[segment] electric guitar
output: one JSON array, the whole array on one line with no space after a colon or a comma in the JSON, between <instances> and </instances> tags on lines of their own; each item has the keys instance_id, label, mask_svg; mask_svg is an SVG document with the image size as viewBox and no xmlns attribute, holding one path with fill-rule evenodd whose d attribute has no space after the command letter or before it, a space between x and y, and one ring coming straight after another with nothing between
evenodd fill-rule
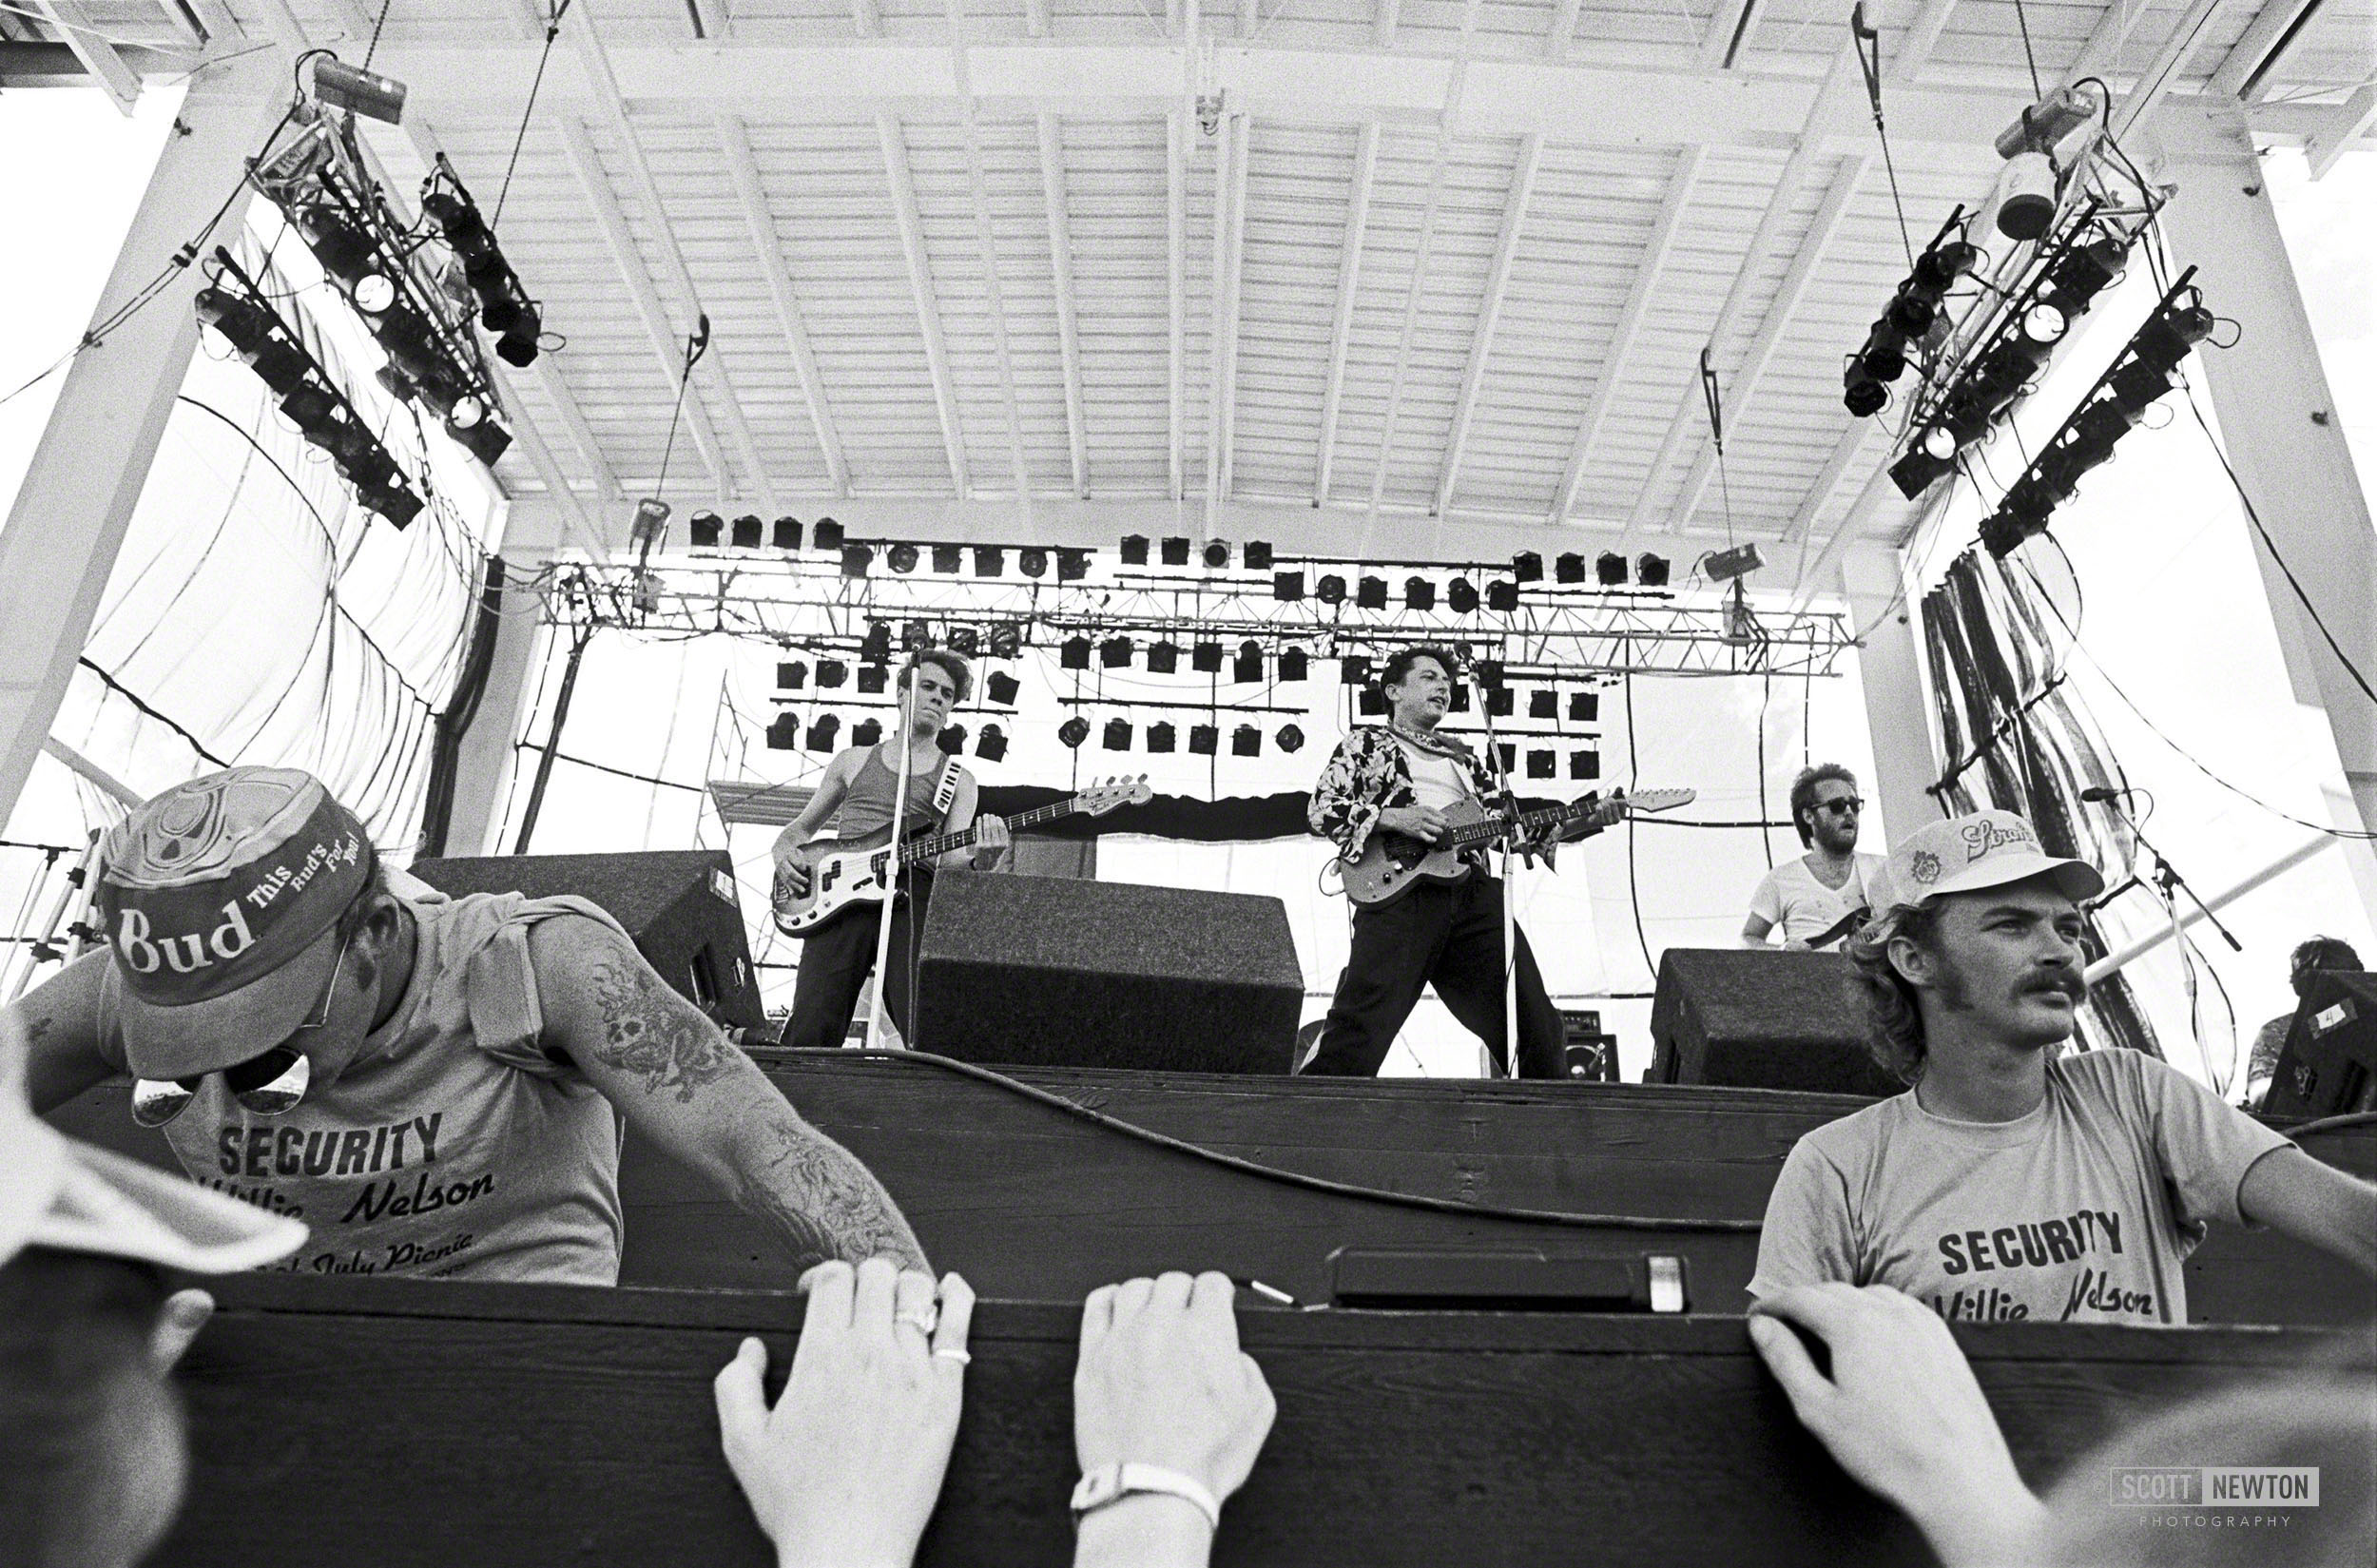
<instances>
[{"instance_id":1,"label":"electric guitar","mask_svg":"<svg viewBox=\"0 0 2377 1568\"><path fill-rule=\"evenodd\" d=\"M1490 813L1481 802L1465 797L1443 810L1452 829L1440 845L1393 831L1374 832L1356 860L1336 861L1346 896L1355 905L1369 906L1390 902L1422 881L1452 882L1466 877L1472 868L1460 851L1484 844L1514 831L1528 839L1547 828L1587 823L1604 826L1624 817L1676 808L1696 799L1695 789L1678 788L1614 793L1606 799L1590 795L1573 803L1510 818Z\"/></svg>"},{"instance_id":2,"label":"electric guitar","mask_svg":"<svg viewBox=\"0 0 2377 1568\"><path fill-rule=\"evenodd\" d=\"M795 852L795 859L810 868L807 893L794 894L780 866L770 900L777 929L791 937L805 939L834 916L854 905L879 903L896 869L925 862L976 843L978 831L973 827L955 833L931 834L928 828L892 851L888 826L854 840L817 840ZM1067 800L1007 818L1010 827L1018 830L1073 815L1101 816L1126 803L1146 803L1152 793L1144 776L1106 780Z\"/></svg>"}]
</instances>

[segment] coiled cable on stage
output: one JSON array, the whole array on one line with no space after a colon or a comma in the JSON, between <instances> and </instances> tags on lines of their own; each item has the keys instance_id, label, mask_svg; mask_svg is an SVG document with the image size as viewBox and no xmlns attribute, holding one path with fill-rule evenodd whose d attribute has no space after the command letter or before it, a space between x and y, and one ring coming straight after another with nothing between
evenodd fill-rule
<instances>
[{"instance_id":1,"label":"coiled cable on stage","mask_svg":"<svg viewBox=\"0 0 2377 1568\"><path fill-rule=\"evenodd\" d=\"M1690 1230L1754 1234L1761 1229L1761 1221L1691 1216L1666 1218L1639 1215L1575 1212L1468 1203L1333 1180L1246 1159L1139 1126L979 1065L928 1053L902 1050L860 1051L835 1050L838 1060L853 1056L908 1064L923 1063L948 1073L973 1078L1130 1137L1249 1175L1311 1191L1444 1213L1580 1228L1664 1231Z\"/></svg>"}]
</instances>

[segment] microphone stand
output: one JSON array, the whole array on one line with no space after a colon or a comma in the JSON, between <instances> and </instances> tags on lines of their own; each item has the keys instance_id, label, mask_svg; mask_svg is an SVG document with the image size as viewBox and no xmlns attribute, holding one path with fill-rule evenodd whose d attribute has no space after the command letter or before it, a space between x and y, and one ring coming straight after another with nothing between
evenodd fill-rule
<instances>
[{"instance_id":1,"label":"microphone stand","mask_svg":"<svg viewBox=\"0 0 2377 1568\"><path fill-rule=\"evenodd\" d=\"M1483 1075L1517 1077L1517 1059L1518 1045L1515 947L1515 907L1512 880L1513 834L1506 831L1499 839L1500 869L1501 937L1504 961L1502 985L1505 1032L1505 1059L1498 1068L1489 1050L1484 1051L1486 1071ZM1487 765L1500 792L1502 814L1514 823L1517 814L1507 770L1503 767L1499 745L1492 719L1490 701L1481 686L1477 687L1478 705L1486 738Z\"/></svg>"},{"instance_id":2,"label":"microphone stand","mask_svg":"<svg viewBox=\"0 0 2377 1568\"><path fill-rule=\"evenodd\" d=\"M2187 938L2174 896L2182 890L2234 952L2243 952L2241 942L2178 872L2174 863L2144 835L2120 797L2105 802L2128 827L2136 845L2146 850L2155 862L2150 883L2155 887L2172 922L2172 939L2182 959L2192 1027L2197 1029L2196 1041L2208 1086L2214 1083L2208 1046L2199 1032L2197 985L2193 965L2186 958ZM2143 881L2133 874L2131 881Z\"/></svg>"},{"instance_id":3,"label":"microphone stand","mask_svg":"<svg viewBox=\"0 0 2377 1568\"><path fill-rule=\"evenodd\" d=\"M896 901L900 893L900 855L905 828L906 804L911 787L910 778L917 688L912 670L906 703L898 708L900 736L899 759L891 823L891 839L887 853L885 895L879 920L875 958L876 999L869 1019L864 1048L871 1050L880 1049L880 1034L888 1010L891 932Z\"/></svg>"}]
</instances>

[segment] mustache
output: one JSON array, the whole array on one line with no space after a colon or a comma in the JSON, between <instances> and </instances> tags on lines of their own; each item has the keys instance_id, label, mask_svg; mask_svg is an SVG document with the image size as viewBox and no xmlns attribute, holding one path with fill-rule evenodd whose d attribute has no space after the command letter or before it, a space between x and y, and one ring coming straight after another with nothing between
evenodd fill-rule
<instances>
[{"instance_id":1,"label":"mustache","mask_svg":"<svg viewBox=\"0 0 2377 1568\"><path fill-rule=\"evenodd\" d=\"M2063 994L2077 1006L2085 1001L2087 993L2086 983L2079 974L2074 971L2065 970L2057 973L2047 978L2032 982L2022 988L2022 995L2038 993Z\"/></svg>"}]
</instances>

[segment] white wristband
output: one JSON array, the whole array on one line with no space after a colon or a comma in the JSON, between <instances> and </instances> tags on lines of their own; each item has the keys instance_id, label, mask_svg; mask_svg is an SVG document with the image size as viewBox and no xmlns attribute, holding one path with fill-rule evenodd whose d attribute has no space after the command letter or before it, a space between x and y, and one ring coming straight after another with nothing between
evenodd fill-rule
<instances>
[{"instance_id":1,"label":"white wristband","mask_svg":"<svg viewBox=\"0 0 2377 1568\"><path fill-rule=\"evenodd\" d=\"M1211 1527L1218 1530L1220 1503L1204 1484L1188 1475L1161 1466L1137 1462L1104 1465L1084 1475L1072 1495L1071 1507L1076 1525L1088 1515L1133 1494L1162 1494L1181 1498L1199 1510Z\"/></svg>"}]
</instances>

